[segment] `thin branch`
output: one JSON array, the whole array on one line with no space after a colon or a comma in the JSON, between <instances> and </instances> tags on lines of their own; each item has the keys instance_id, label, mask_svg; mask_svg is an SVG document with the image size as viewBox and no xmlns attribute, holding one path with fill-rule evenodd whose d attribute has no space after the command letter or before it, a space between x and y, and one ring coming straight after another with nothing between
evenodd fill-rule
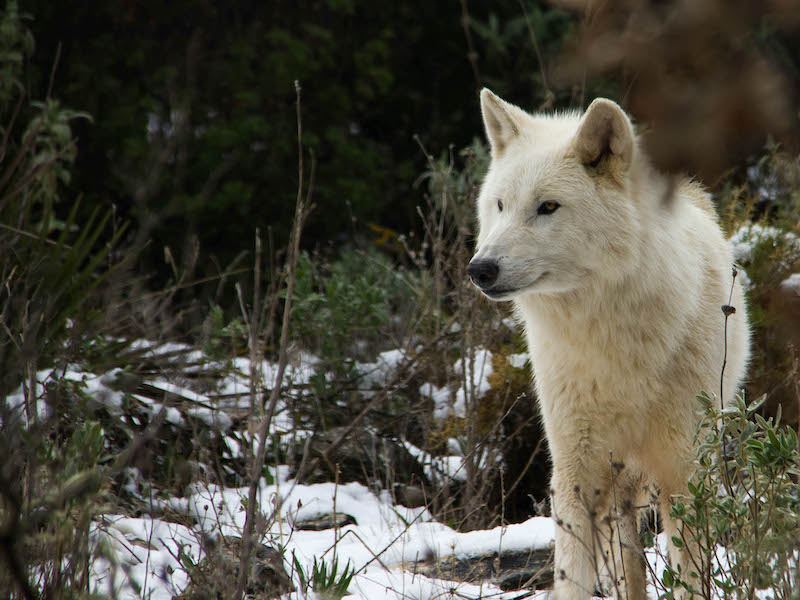
<instances>
[{"instance_id":1,"label":"thin branch","mask_svg":"<svg viewBox=\"0 0 800 600\"><path fill-rule=\"evenodd\" d=\"M55 75L60 59L62 48L62 43L59 41L57 45L56 52L50 74L48 85L46 98L49 100L51 97L54 84Z\"/></svg>"},{"instance_id":2,"label":"thin branch","mask_svg":"<svg viewBox=\"0 0 800 600\"><path fill-rule=\"evenodd\" d=\"M55 241L27 231L8 225L4 223L0 223L0 228L10 231L17 234L55 246L60 246L68 250L72 250L72 247L66 244L61 244Z\"/></svg>"},{"instance_id":3,"label":"thin branch","mask_svg":"<svg viewBox=\"0 0 800 600\"><path fill-rule=\"evenodd\" d=\"M727 360L727 340L728 320L729 316L735 313L735 307L731 306L732 296L738 271L735 266L732 269L732 280L728 303L722 306L721 308L725 318L724 333L724 347L723 360L720 378L720 401L721 409L724 409L724 376Z\"/></svg>"},{"instance_id":4,"label":"thin branch","mask_svg":"<svg viewBox=\"0 0 800 600\"><path fill-rule=\"evenodd\" d=\"M279 398L284 374L288 361L288 338L297 262L299 254L299 244L303 224L308 214L307 204L310 200L312 188L310 183L307 198L303 197L304 166L303 161L301 103L301 86L295 81L298 151L298 188L294 219L286 265L286 278L287 284L279 348L279 361L277 375L270 394L269 405L261 423L257 453L252 463L251 477L245 523L242 538L239 571L239 578L234 598L242 598L246 588L257 503L256 497L266 454L266 443L272 418Z\"/></svg>"},{"instance_id":5,"label":"thin branch","mask_svg":"<svg viewBox=\"0 0 800 600\"><path fill-rule=\"evenodd\" d=\"M161 296L173 294L178 291L220 279L231 275L235 275L247 272L249 269L245 267L228 271L218 274L187 282L178 283L165 289L154 292L150 292L139 296L138 300L142 300Z\"/></svg>"},{"instance_id":6,"label":"thin branch","mask_svg":"<svg viewBox=\"0 0 800 600\"><path fill-rule=\"evenodd\" d=\"M461 23L467 43L468 49L467 57L471 65L476 85L476 88L479 92L482 86L481 79L477 61L478 55L474 47L470 28L470 16L467 7L466 0L461 0Z\"/></svg>"},{"instance_id":7,"label":"thin branch","mask_svg":"<svg viewBox=\"0 0 800 600\"><path fill-rule=\"evenodd\" d=\"M548 83L543 59L536 35L523 0L518 0L519 5L524 15L531 40L533 44L539 66L543 86L545 89L545 100L539 108L541 110L552 109L555 97Z\"/></svg>"}]
</instances>

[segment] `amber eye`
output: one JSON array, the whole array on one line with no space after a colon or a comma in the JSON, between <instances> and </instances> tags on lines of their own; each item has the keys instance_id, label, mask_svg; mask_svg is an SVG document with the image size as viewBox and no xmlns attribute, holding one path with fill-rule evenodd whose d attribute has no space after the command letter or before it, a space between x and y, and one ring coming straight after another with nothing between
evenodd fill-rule
<instances>
[{"instance_id":1,"label":"amber eye","mask_svg":"<svg viewBox=\"0 0 800 600\"><path fill-rule=\"evenodd\" d=\"M547 201L540 204L536 212L540 215L548 215L554 213L560 206L559 202L551 201Z\"/></svg>"},{"instance_id":2,"label":"amber eye","mask_svg":"<svg viewBox=\"0 0 800 600\"><path fill-rule=\"evenodd\" d=\"M502 201L498 200L497 203L498 208L499 212L502 212L503 210L503 205Z\"/></svg>"}]
</instances>

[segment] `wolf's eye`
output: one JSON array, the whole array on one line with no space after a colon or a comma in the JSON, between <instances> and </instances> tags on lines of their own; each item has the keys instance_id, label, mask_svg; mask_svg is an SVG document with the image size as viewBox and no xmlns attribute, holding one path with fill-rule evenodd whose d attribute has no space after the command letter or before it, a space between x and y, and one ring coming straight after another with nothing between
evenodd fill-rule
<instances>
[{"instance_id":1,"label":"wolf's eye","mask_svg":"<svg viewBox=\"0 0 800 600\"><path fill-rule=\"evenodd\" d=\"M499 212L502 212L503 210L503 205L502 201L498 200L497 203L498 208Z\"/></svg>"},{"instance_id":2,"label":"wolf's eye","mask_svg":"<svg viewBox=\"0 0 800 600\"><path fill-rule=\"evenodd\" d=\"M537 214L542 215L548 215L554 213L560 206L559 202L551 201L547 201L540 204L537 210Z\"/></svg>"}]
</instances>

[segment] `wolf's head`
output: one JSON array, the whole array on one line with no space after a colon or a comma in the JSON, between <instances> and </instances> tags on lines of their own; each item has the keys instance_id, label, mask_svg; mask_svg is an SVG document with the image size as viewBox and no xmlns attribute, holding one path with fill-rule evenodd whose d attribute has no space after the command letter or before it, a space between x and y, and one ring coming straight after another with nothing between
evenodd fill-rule
<instances>
[{"instance_id":1,"label":"wolf's head","mask_svg":"<svg viewBox=\"0 0 800 600\"><path fill-rule=\"evenodd\" d=\"M474 284L491 300L508 300L530 293L555 294L577 290L598 280L618 277L632 261L638 234L637 183L634 166L638 160L637 144L630 120L618 105L607 99L596 99L583 114L531 115L484 89L481 94L481 107L492 159L478 199L479 236L477 250L467 270Z\"/></svg>"}]
</instances>

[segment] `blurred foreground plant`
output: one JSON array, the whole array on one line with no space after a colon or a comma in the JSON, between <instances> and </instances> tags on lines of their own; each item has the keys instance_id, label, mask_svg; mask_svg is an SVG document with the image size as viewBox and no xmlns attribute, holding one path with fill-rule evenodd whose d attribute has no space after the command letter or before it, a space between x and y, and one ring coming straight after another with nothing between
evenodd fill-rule
<instances>
[{"instance_id":1,"label":"blurred foreground plant","mask_svg":"<svg viewBox=\"0 0 800 600\"><path fill-rule=\"evenodd\" d=\"M89 570L95 552L90 543L90 527L110 478L121 471L128 460L107 456L102 428L84 408L84 386L63 384L62 376L72 362L77 362L93 322L108 315L96 292L121 262L112 260L112 251L124 232L124 226L106 236L110 215L97 210L82 218L77 199L68 211L59 206L77 151L70 124L89 115L66 108L48 94L44 100L34 102L23 82L27 81L26 66L35 44L15 1L9 0L0 14L0 217L0 393L0 456L5 457L0 468L0 596L78 598L89 597Z\"/></svg>"}]
</instances>

